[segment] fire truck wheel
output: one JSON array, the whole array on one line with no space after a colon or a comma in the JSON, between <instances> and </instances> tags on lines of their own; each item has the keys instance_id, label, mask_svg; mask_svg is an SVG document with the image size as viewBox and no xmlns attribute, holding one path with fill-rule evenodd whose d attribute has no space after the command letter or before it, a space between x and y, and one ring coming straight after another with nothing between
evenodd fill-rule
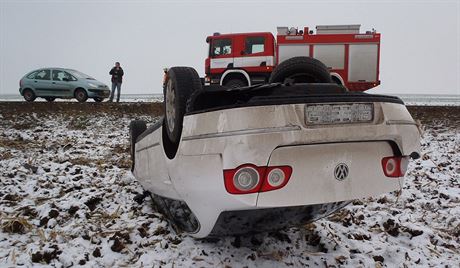
<instances>
[{"instance_id":1,"label":"fire truck wheel","mask_svg":"<svg viewBox=\"0 0 460 268\"><path fill-rule=\"evenodd\" d=\"M168 70L167 78L168 77L163 89L164 93L164 110L165 118L164 122L167 135L171 142L178 143L180 139L182 129L183 117L186 110L186 104L188 99L193 92L202 88L200 79L195 69L188 67L173 67Z\"/></svg>"},{"instance_id":2,"label":"fire truck wheel","mask_svg":"<svg viewBox=\"0 0 460 268\"><path fill-rule=\"evenodd\" d=\"M242 79L231 79L227 81L224 86L230 88L236 88L248 86L246 82L241 80Z\"/></svg>"},{"instance_id":3,"label":"fire truck wheel","mask_svg":"<svg viewBox=\"0 0 460 268\"><path fill-rule=\"evenodd\" d=\"M129 128L130 142L130 149L132 164L131 170L133 171L134 170L135 158L135 146L137 139L139 136L141 134L146 130L147 126L146 127L146 122L142 120L135 120L130 122Z\"/></svg>"},{"instance_id":4,"label":"fire truck wheel","mask_svg":"<svg viewBox=\"0 0 460 268\"><path fill-rule=\"evenodd\" d=\"M295 57L284 61L277 66L272 73L269 80L270 83L332 83L331 76L326 66L320 61L316 59L309 57Z\"/></svg>"}]
</instances>

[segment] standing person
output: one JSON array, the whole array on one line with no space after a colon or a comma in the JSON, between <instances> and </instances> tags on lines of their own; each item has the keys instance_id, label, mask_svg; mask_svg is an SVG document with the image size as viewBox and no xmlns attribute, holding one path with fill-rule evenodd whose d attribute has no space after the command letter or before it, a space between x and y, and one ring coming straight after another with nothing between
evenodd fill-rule
<instances>
[{"instance_id":1,"label":"standing person","mask_svg":"<svg viewBox=\"0 0 460 268\"><path fill-rule=\"evenodd\" d=\"M168 71L168 68L163 68L164 73L163 80L163 87L165 86L168 79L168 73L167 75Z\"/></svg>"},{"instance_id":2,"label":"standing person","mask_svg":"<svg viewBox=\"0 0 460 268\"><path fill-rule=\"evenodd\" d=\"M117 100L118 103L120 99L120 95L122 80L122 76L123 78L124 73L123 69L121 67L119 62L116 62L114 67L110 70L109 74L112 75L111 81L112 83L112 89L110 97L109 102L112 102L115 94L115 90L117 87L118 91Z\"/></svg>"}]
</instances>

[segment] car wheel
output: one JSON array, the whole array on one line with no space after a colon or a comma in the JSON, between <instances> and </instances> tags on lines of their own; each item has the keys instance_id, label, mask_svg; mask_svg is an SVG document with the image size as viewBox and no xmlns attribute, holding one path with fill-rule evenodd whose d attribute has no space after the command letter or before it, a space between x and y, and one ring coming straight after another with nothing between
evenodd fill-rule
<instances>
[{"instance_id":1,"label":"car wheel","mask_svg":"<svg viewBox=\"0 0 460 268\"><path fill-rule=\"evenodd\" d=\"M52 102L57 98L53 97L45 97L46 101L51 102Z\"/></svg>"},{"instance_id":2,"label":"car wheel","mask_svg":"<svg viewBox=\"0 0 460 268\"><path fill-rule=\"evenodd\" d=\"M88 98L86 91L83 89L77 89L74 94L75 98L80 102L85 102Z\"/></svg>"},{"instance_id":3,"label":"car wheel","mask_svg":"<svg viewBox=\"0 0 460 268\"><path fill-rule=\"evenodd\" d=\"M330 73L326 65L325 65L320 61L316 59L309 57L295 57L284 61L277 66L273 71L268 82L273 83L330 83L332 82Z\"/></svg>"},{"instance_id":4,"label":"car wheel","mask_svg":"<svg viewBox=\"0 0 460 268\"><path fill-rule=\"evenodd\" d=\"M130 142L130 150L132 162L131 171L135 170L134 169L135 161L135 146L137 139L139 136L141 134L146 130L147 126L146 127L146 122L142 120L135 120L131 122L129 126Z\"/></svg>"},{"instance_id":5,"label":"car wheel","mask_svg":"<svg viewBox=\"0 0 460 268\"><path fill-rule=\"evenodd\" d=\"M95 99L94 97L94 101L97 102L102 102L103 100L103 98L96 97Z\"/></svg>"},{"instance_id":6,"label":"car wheel","mask_svg":"<svg viewBox=\"0 0 460 268\"><path fill-rule=\"evenodd\" d=\"M238 88L247 86L247 84L246 82L241 80L242 79L229 79L224 85L225 87L232 88Z\"/></svg>"},{"instance_id":7,"label":"car wheel","mask_svg":"<svg viewBox=\"0 0 460 268\"><path fill-rule=\"evenodd\" d=\"M34 92L30 89L25 89L23 92L23 96L26 101L29 102L33 102L36 98L36 96Z\"/></svg>"},{"instance_id":8,"label":"car wheel","mask_svg":"<svg viewBox=\"0 0 460 268\"><path fill-rule=\"evenodd\" d=\"M168 78L163 89L164 93L164 110L165 118L164 122L167 135L170 141L177 144L179 142L182 130L183 117L185 113L187 100L188 100L193 91L202 90L201 81L195 69L188 67L173 67L169 69L167 76Z\"/></svg>"}]
</instances>

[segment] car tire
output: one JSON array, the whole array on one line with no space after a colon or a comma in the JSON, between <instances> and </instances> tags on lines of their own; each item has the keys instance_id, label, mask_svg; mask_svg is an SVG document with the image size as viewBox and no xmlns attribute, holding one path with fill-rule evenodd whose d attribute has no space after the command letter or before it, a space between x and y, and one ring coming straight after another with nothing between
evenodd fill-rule
<instances>
[{"instance_id":1,"label":"car tire","mask_svg":"<svg viewBox=\"0 0 460 268\"><path fill-rule=\"evenodd\" d=\"M57 98L53 97L45 97L46 101L51 102L52 102Z\"/></svg>"},{"instance_id":2,"label":"car tire","mask_svg":"<svg viewBox=\"0 0 460 268\"><path fill-rule=\"evenodd\" d=\"M167 136L172 143L178 143L180 139L182 130L183 119L184 113L185 115L187 101L193 92L202 89L201 81L195 69L188 67L173 67L168 70L167 78L168 77L163 90L164 96L164 113L165 117L164 124Z\"/></svg>"},{"instance_id":3,"label":"car tire","mask_svg":"<svg viewBox=\"0 0 460 268\"><path fill-rule=\"evenodd\" d=\"M94 98L93 98L95 102L102 102L103 100L103 98L100 98L96 97Z\"/></svg>"},{"instance_id":4,"label":"car tire","mask_svg":"<svg viewBox=\"0 0 460 268\"><path fill-rule=\"evenodd\" d=\"M132 163L131 170L132 171L134 170L135 160L135 145L138 137L147 129L146 122L142 120L135 120L130 122L129 128L130 140L130 151Z\"/></svg>"},{"instance_id":5,"label":"car tire","mask_svg":"<svg viewBox=\"0 0 460 268\"><path fill-rule=\"evenodd\" d=\"M74 95L78 102L86 102L86 101L88 98L87 92L83 89L80 88L80 89L75 90L75 91Z\"/></svg>"},{"instance_id":6,"label":"car tire","mask_svg":"<svg viewBox=\"0 0 460 268\"><path fill-rule=\"evenodd\" d=\"M273 71L269 79L269 83L331 83L332 81L330 73L326 65L320 61L316 59L309 57L294 57L280 63Z\"/></svg>"},{"instance_id":7,"label":"car tire","mask_svg":"<svg viewBox=\"0 0 460 268\"><path fill-rule=\"evenodd\" d=\"M36 96L34 92L30 89L25 89L23 92L23 96L26 101L29 102L33 102L36 98Z\"/></svg>"},{"instance_id":8,"label":"car tire","mask_svg":"<svg viewBox=\"0 0 460 268\"><path fill-rule=\"evenodd\" d=\"M246 82L241 80L242 79L230 79L230 80L226 82L224 86L228 88L238 88L247 86L247 84Z\"/></svg>"}]
</instances>

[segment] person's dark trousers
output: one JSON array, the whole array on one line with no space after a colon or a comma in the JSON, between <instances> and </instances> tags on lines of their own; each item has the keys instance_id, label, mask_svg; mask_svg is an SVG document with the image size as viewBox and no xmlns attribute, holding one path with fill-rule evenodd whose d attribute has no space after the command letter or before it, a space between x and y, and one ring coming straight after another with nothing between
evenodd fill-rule
<instances>
[{"instance_id":1,"label":"person's dark trousers","mask_svg":"<svg viewBox=\"0 0 460 268\"><path fill-rule=\"evenodd\" d=\"M121 84L123 83L119 82L112 82L112 88L110 97L109 101L112 102L115 94L115 89L117 89L117 102L119 102L120 98Z\"/></svg>"}]
</instances>

